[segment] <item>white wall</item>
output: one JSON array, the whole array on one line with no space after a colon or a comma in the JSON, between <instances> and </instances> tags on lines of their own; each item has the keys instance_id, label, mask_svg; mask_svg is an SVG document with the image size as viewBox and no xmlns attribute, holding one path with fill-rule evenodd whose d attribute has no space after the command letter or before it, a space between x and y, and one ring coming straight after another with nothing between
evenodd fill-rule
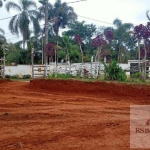
<instances>
[{"instance_id":1,"label":"white wall","mask_svg":"<svg viewBox=\"0 0 150 150\"><path fill-rule=\"evenodd\" d=\"M130 67L130 66L129 62L128 64L119 64L120 67L124 70ZM126 72L126 75L129 76L130 76L130 72Z\"/></svg>"},{"instance_id":2,"label":"white wall","mask_svg":"<svg viewBox=\"0 0 150 150\"><path fill-rule=\"evenodd\" d=\"M24 75L30 74L32 77L32 66L30 65L18 65L16 66L6 66L5 69L5 74L9 75L13 76L11 75L16 75L16 74L20 76L21 78L23 74ZM82 64L80 63L74 63L70 65L75 69L78 69L80 65L81 66ZM58 70L60 67L60 72L64 67L65 69L66 65L61 63L58 64ZM119 67L120 65L123 69L127 69L128 68L130 64L119 64ZM85 63L84 65L86 69L90 69L91 67L91 63ZM52 63L48 66L50 66L50 70L55 70L55 65L56 64ZM92 63L92 67L96 65L98 65L98 63ZM105 69L104 68L102 64L101 65L101 70ZM128 75L130 75L130 72L125 73Z\"/></svg>"},{"instance_id":3,"label":"white wall","mask_svg":"<svg viewBox=\"0 0 150 150\"><path fill-rule=\"evenodd\" d=\"M5 76L6 74L9 75L16 75L16 74L20 76L21 77L23 75L27 75L28 74L32 75L32 69L31 65L18 65L16 66L5 66Z\"/></svg>"}]
</instances>

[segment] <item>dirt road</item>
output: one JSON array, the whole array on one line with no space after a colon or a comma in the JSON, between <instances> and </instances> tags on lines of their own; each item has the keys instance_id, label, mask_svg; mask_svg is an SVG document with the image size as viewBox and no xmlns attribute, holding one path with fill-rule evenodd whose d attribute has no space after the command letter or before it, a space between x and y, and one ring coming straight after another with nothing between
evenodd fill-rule
<instances>
[{"instance_id":1,"label":"dirt road","mask_svg":"<svg viewBox=\"0 0 150 150\"><path fill-rule=\"evenodd\" d=\"M139 104L141 105L146 104L150 104L150 86L144 86L134 85L136 86L109 83L90 83L75 81L68 81L52 80L48 81L42 80L37 80L29 82L20 82L4 81L0 80L0 150L21 150L19 149L28 150L126 150L130 149L130 133L129 129L130 125L130 105Z\"/></svg>"}]
</instances>

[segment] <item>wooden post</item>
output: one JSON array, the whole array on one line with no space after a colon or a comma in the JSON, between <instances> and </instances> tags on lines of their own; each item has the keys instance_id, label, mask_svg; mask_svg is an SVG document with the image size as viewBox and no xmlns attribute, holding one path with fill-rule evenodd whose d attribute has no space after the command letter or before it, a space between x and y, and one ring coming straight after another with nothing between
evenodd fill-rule
<instances>
[{"instance_id":1,"label":"wooden post","mask_svg":"<svg viewBox=\"0 0 150 150\"><path fill-rule=\"evenodd\" d=\"M32 79L34 79L34 48L32 48L31 53L31 57L32 69Z\"/></svg>"}]
</instances>

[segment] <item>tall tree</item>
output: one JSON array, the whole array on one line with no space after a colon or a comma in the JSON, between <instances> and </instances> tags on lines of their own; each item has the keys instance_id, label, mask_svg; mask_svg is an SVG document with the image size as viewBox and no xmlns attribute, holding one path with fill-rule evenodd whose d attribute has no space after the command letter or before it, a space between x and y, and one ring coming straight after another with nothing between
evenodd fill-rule
<instances>
[{"instance_id":1,"label":"tall tree","mask_svg":"<svg viewBox=\"0 0 150 150\"><path fill-rule=\"evenodd\" d=\"M70 6L68 6L66 2L63 2L62 4L61 0L56 0L56 1L53 6L50 2L48 5L49 9L49 19L50 21L53 25L53 29L57 37L59 33L59 28L64 28L69 25L68 24L72 23L77 19L77 15L74 11L74 9ZM44 6L45 8L44 4L43 6L39 8L40 12L45 13Z\"/></svg>"},{"instance_id":2,"label":"tall tree","mask_svg":"<svg viewBox=\"0 0 150 150\"><path fill-rule=\"evenodd\" d=\"M80 48L82 59L82 64L84 61L84 57L83 59L84 56L82 48L82 40L80 36L81 35L75 35L75 40L77 43L77 45L78 43Z\"/></svg>"},{"instance_id":3,"label":"tall tree","mask_svg":"<svg viewBox=\"0 0 150 150\"><path fill-rule=\"evenodd\" d=\"M79 22L80 21L75 21L74 23L69 25L70 30L69 28L69 30L64 32L63 35L65 35L69 37L70 39L74 39L75 34L76 35L80 35L80 36L82 39L84 43L85 48L84 53L87 53L85 52L89 53L91 49L91 46L92 38L95 34L96 30L96 26L93 24L85 24L85 21Z\"/></svg>"},{"instance_id":4,"label":"tall tree","mask_svg":"<svg viewBox=\"0 0 150 150\"><path fill-rule=\"evenodd\" d=\"M9 29L13 35L14 34L19 35L19 33L21 33L23 37L23 48L25 48L25 41L29 39L30 33L29 26L31 22L33 25L34 34L36 35L40 32L40 28L39 21L41 18L40 13L36 10L37 8L36 3L32 0L19 0L19 4L9 1L11 2L6 3L6 9L9 13L11 9L17 10L20 13L14 16L13 16L9 23Z\"/></svg>"},{"instance_id":5,"label":"tall tree","mask_svg":"<svg viewBox=\"0 0 150 150\"><path fill-rule=\"evenodd\" d=\"M140 71L140 61L142 54L141 56L141 52L142 50L144 54L143 63L144 79L146 78L146 60L149 53L150 43L150 22L148 22L146 26L145 26L141 24L139 26L135 26L134 29L134 34L138 41L139 57L139 73ZM141 48L140 44L143 44L144 46L145 47Z\"/></svg>"},{"instance_id":6,"label":"tall tree","mask_svg":"<svg viewBox=\"0 0 150 150\"><path fill-rule=\"evenodd\" d=\"M107 30L104 34L101 34L97 36L93 39L93 43L92 41L93 46L97 48L97 54L96 55L98 56L99 66L98 74L100 74L100 58L101 60L100 56L101 58L101 53L103 46L107 45L109 43L113 40L114 36L114 34L111 30Z\"/></svg>"},{"instance_id":7,"label":"tall tree","mask_svg":"<svg viewBox=\"0 0 150 150\"><path fill-rule=\"evenodd\" d=\"M129 23L122 23L122 21L118 19L115 19L114 22L113 22L116 27L116 29L114 29L114 38L113 42L112 47L115 51L115 56L114 56L118 61L119 62L121 63L126 61L127 60L127 56L129 51L136 48L136 40L130 33L131 29L133 28L133 24Z\"/></svg>"}]
</instances>

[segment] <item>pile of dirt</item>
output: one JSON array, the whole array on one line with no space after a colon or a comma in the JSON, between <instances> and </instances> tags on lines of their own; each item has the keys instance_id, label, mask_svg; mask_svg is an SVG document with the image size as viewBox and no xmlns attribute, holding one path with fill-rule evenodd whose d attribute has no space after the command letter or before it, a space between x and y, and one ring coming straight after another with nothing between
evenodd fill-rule
<instances>
[{"instance_id":1,"label":"pile of dirt","mask_svg":"<svg viewBox=\"0 0 150 150\"><path fill-rule=\"evenodd\" d=\"M150 95L150 86L148 85L140 85L126 84L116 83L98 82L85 82L73 80L49 80L41 79L37 80L38 79L30 81L30 88L35 89L39 89L51 91L58 92L56 91L64 92L78 93L95 94L99 94L104 93L109 94L113 94L125 96L133 96L135 97L140 96L149 97Z\"/></svg>"}]
</instances>

